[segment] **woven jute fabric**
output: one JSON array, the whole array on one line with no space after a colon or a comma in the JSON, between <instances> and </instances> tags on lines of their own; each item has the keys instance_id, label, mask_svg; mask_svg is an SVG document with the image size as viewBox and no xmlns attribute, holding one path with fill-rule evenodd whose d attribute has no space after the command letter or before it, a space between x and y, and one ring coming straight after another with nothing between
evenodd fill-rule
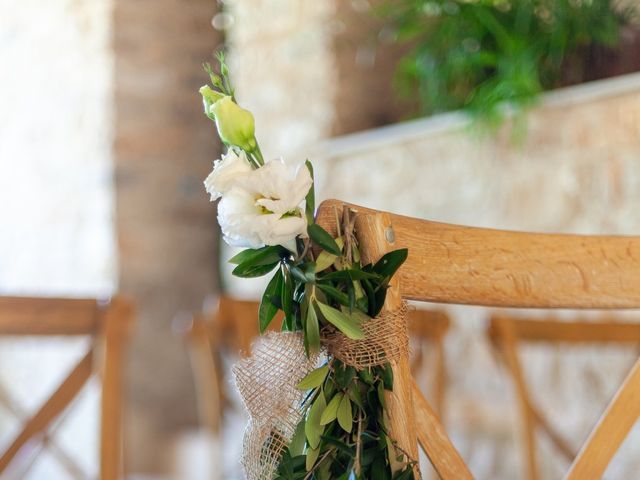
<instances>
[{"instance_id":1,"label":"woven jute fabric","mask_svg":"<svg viewBox=\"0 0 640 480\"><path fill-rule=\"evenodd\" d=\"M327 350L328 354L359 370L366 368L380 365L397 360L403 356L408 355L409 347L407 320L408 306L404 301L399 309L382 313L375 318L363 323L362 328L364 332L365 338L360 340L354 340L350 339L338 331L323 331L322 344Z\"/></svg>"},{"instance_id":2,"label":"woven jute fabric","mask_svg":"<svg viewBox=\"0 0 640 480\"><path fill-rule=\"evenodd\" d=\"M307 358L301 333L281 332L271 332L260 338L253 344L251 356L239 362L233 369L236 384L249 415L249 421L245 433L241 462L248 480L272 480L283 453L294 436L295 430L302 418L304 393L296 388L301 379L316 367L319 359L319 354Z\"/></svg>"}]
</instances>

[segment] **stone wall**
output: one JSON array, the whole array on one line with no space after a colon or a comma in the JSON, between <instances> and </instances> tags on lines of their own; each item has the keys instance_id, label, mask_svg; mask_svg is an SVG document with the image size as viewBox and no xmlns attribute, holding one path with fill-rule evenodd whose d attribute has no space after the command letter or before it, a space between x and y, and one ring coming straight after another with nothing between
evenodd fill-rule
<instances>
[{"instance_id":1,"label":"stone wall","mask_svg":"<svg viewBox=\"0 0 640 480\"><path fill-rule=\"evenodd\" d=\"M519 145L511 143L508 128L497 138L475 137L464 118L454 113L329 140L312 155L317 173L317 191L320 198L338 198L366 206L433 220L477 226L547 232L639 234L640 224L640 74L636 74L550 93L530 116L526 139ZM477 478L506 479L520 478L522 461L517 445L517 420L511 383L496 361L484 336L489 308L447 307L455 318L455 327L446 340L450 379L446 421L453 438ZM637 351L612 347L578 349L550 347L525 347L523 361L534 399L575 448L581 444L637 355ZM632 478L638 468L640 428L636 429L608 471L608 478ZM560 478L567 467L543 438L540 456L546 478ZM576 312L560 312L566 318Z\"/></svg>"},{"instance_id":2,"label":"stone wall","mask_svg":"<svg viewBox=\"0 0 640 480\"><path fill-rule=\"evenodd\" d=\"M198 88L208 80L200 66L203 61L210 60L221 36L210 25L217 8L210 0L183 2L177 0L115 0L114 25L115 77L115 130L114 159L116 171L117 225L120 262L119 289L134 298L138 307L138 320L132 345L129 384L130 409L127 413L127 470L134 472L162 472L167 470L168 451L177 431L197 423L192 375L184 343L171 327L175 316L201 311L203 299L217 291L217 231L214 208L209 202L202 183L218 153L213 126L202 114Z\"/></svg>"}]
</instances>

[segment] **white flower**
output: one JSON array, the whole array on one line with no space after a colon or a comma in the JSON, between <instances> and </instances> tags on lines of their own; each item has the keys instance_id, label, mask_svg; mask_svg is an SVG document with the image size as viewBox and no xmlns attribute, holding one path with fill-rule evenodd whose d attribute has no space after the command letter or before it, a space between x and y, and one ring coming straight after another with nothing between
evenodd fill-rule
<instances>
[{"instance_id":1,"label":"white flower","mask_svg":"<svg viewBox=\"0 0 640 480\"><path fill-rule=\"evenodd\" d=\"M204 182L206 190L211 196L211 201L216 200L229 190L235 181L240 175L251 172L252 168L247 159L245 153L241 151L239 155L231 149L229 152L220 159L215 161L213 170L205 180Z\"/></svg>"},{"instance_id":2,"label":"white flower","mask_svg":"<svg viewBox=\"0 0 640 480\"><path fill-rule=\"evenodd\" d=\"M235 246L258 248L265 245L282 245L291 250L295 250L295 238L299 235L305 236L307 224L305 216L300 206L312 184L312 179L306 167L295 169L287 166L282 159L277 159L249 173L237 175L231 188L225 192L218 208L218 219L226 242Z\"/></svg>"}]
</instances>

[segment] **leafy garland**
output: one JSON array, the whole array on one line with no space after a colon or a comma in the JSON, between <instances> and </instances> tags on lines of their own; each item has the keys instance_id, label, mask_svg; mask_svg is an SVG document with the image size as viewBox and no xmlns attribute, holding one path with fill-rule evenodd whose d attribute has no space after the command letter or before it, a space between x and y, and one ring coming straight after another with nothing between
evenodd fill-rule
<instances>
[{"instance_id":1,"label":"leafy garland","mask_svg":"<svg viewBox=\"0 0 640 480\"><path fill-rule=\"evenodd\" d=\"M315 197L312 165L307 159L305 166L311 178L311 185L304 199L304 208L295 208L277 217L277 221L287 218L302 221L306 229L285 244L269 244L244 250L229 261L236 265L232 274L245 278L259 277L277 270L266 287L259 308L260 333L264 333L280 310L284 313L282 331L302 332L307 355L321 351L323 333L339 331L352 340L364 339L362 324L379 314L384 304L389 280L407 257L407 249L396 250L385 255L375 264L362 265L354 231L355 217L346 208L338 222L338 236L334 238L314 221ZM298 388L305 392L304 415L291 442L281 458L276 479L374 479L405 480L414 478L414 461L399 448L388 433L385 392L393 389L393 373L390 364L358 370L330 356L326 363L310 373L299 383ZM215 122L221 139L231 154L244 156L254 171L265 168L266 163L255 137L252 114L237 105L224 56L219 54L219 75L207 64L203 65L213 85L201 87L206 115ZM224 229L229 219L219 217L227 240L236 245L244 243ZM274 215L263 202L258 209L266 215ZM222 168L217 164L212 173L221 176Z\"/></svg>"}]
</instances>

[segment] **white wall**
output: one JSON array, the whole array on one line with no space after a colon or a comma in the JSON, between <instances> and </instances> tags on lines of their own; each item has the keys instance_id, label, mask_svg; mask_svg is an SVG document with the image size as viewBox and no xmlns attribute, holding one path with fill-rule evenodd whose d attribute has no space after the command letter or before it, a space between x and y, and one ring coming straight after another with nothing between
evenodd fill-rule
<instances>
[{"instance_id":1,"label":"white wall","mask_svg":"<svg viewBox=\"0 0 640 480\"><path fill-rule=\"evenodd\" d=\"M319 198L337 198L360 205L431 220L477 226L534 231L604 234L640 234L640 73L549 93L530 117L528 134L523 144L513 145L506 132L495 138L480 139L469 132L466 120L456 112L329 140L313 153ZM522 476L522 459L518 447L516 405L511 384L485 339L486 322L491 309L447 306L456 324L446 341L450 375L447 422L453 439L478 479L510 479ZM524 348L523 362L534 400L575 448L581 444L637 356L637 350L612 347L574 349L551 346ZM610 468L607 478L632 478L640 468L640 423ZM545 478L561 478L568 465L543 441L539 456ZM560 312L567 318L576 312ZM638 311L630 317L640 321Z\"/></svg>"},{"instance_id":2,"label":"white wall","mask_svg":"<svg viewBox=\"0 0 640 480\"><path fill-rule=\"evenodd\" d=\"M114 240L111 150L112 88L112 54L110 50L111 5L109 0L76 1L72 0L0 0L0 213L0 293L22 293L94 295L113 292L116 282L115 244Z\"/></svg>"},{"instance_id":3,"label":"white wall","mask_svg":"<svg viewBox=\"0 0 640 480\"><path fill-rule=\"evenodd\" d=\"M110 48L111 0L0 0L0 294L28 294L74 296L108 295L116 288L116 254L113 219L112 157L112 53ZM86 340L1 339L0 344L0 389L26 413L32 412L55 388L86 349ZM72 411L59 428L58 442L78 463L89 479L97 473L98 431L98 392L94 381L81 394ZM52 480L69 478L61 464L46 450L23 478ZM19 422L0 405L0 450L16 432Z\"/></svg>"}]
</instances>

